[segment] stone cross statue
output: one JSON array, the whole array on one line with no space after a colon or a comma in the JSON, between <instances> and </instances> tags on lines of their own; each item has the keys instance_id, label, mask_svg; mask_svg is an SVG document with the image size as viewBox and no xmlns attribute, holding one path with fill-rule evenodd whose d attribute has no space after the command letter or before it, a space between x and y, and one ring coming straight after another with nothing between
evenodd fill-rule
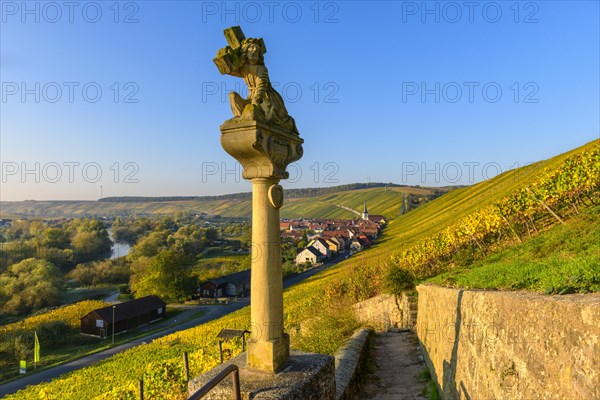
<instances>
[{"instance_id":1,"label":"stone cross statue","mask_svg":"<svg viewBox=\"0 0 600 400\"><path fill-rule=\"evenodd\" d=\"M302 142L293 118L289 116L282 98L271 85L263 56L267 50L262 39L246 38L239 27L232 27L224 31L229 45L219 51L214 61L221 73L242 77L248 86L249 96L245 100L235 91L229 95L234 118L227 120L221 127L221 146L243 166L243 178L251 180L252 186L252 247L251 270L251 337L248 344L247 365L249 369L274 373L284 365L289 357L289 336L284 332L283 319L283 285L282 278L279 221L279 210L283 203L283 189L278 183L289 176L286 167L303 156Z\"/></svg>"},{"instance_id":2,"label":"stone cross statue","mask_svg":"<svg viewBox=\"0 0 600 400\"><path fill-rule=\"evenodd\" d=\"M248 88L248 98L244 99L237 92L230 92L229 98L234 118L238 118L250 120L261 120L275 125L293 133L298 134L294 119L288 113L282 97L272 86L269 78L268 71L264 63L264 55L266 51L266 47L262 38L258 39L245 37L240 27L236 26L225 30L225 36L229 45L219 50L214 61L221 73L243 78Z\"/></svg>"}]
</instances>

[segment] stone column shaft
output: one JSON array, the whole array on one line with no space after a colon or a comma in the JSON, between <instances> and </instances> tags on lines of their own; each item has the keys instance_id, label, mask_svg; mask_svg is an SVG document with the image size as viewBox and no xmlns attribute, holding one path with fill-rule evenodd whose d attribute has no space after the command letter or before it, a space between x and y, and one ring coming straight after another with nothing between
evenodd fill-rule
<instances>
[{"instance_id":1,"label":"stone column shaft","mask_svg":"<svg viewBox=\"0 0 600 400\"><path fill-rule=\"evenodd\" d=\"M251 337L248 343L247 368L273 373L283 366L289 357L289 336L284 332L283 319L283 282L282 277L279 220L279 209L283 203L283 191L277 182L288 177L286 165L301 158L303 141L298 135L289 133L271 125L255 121L236 120L226 122L221 128L221 143L224 149L243 165L243 177L252 182L252 250L251 273Z\"/></svg>"},{"instance_id":2,"label":"stone column shaft","mask_svg":"<svg viewBox=\"0 0 600 400\"><path fill-rule=\"evenodd\" d=\"M252 222L252 268L251 273L252 287L258 289L251 292L251 309L252 341L267 341L280 339L283 333L283 291L281 261L279 221L279 209L273 207L268 198L268 189L279 182L275 179L255 178L252 182L253 193Z\"/></svg>"},{"instance_id":3,"label":"stone column shaft","mask_svg":"<svg viewBox=\"0 0 600 400\"><path fill-rule=\"evenodd\" d=\"M252 183L253 196L252 219L252 242L251 283L251 328L252 334L248 347L248 355L247 360L249 368L274 372L289 358L289 337L284 333L283 318L283 287L281 263L279 220L279 209L273 206L269 198L269 189L278 183L279 179L267 178L253 178Z\"/></svg>"}]
</instances>

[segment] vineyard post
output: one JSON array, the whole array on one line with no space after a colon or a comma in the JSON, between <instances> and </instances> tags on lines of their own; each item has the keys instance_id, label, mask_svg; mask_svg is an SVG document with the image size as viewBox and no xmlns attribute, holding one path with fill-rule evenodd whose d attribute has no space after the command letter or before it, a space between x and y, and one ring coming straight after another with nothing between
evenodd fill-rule
<instances>
[{"instance_id":1,"label":"vineyard post","mask_svg":"<svg viewBox=\"0 0 600 400\"><path fill-rule=\"evenodd\" d=\"M219 340L219 347L220 361L221 365L223 362L223 354L222 345L223 341L221 340Z\"/></svg>"},{"instance_id":2,"label":"vineyard post","mask_svg":"<svg viewBox=\"0 0 600 400\"><path fill-rule=\"evenodd\" d=\"M472 239L478 246L484 255L486 254L486 253L483 247L480 243L475 237L471 231L463 221L463 226L466 230Z\"/></svg>"},{"instance_id":3,"label":"vineyard post","mask_svg":"<svg viewBox=\"0 0 600 400\"><path fill-rule=\"evenodd\" d=\"M185 375L185 379L186 383L189 381L189 370L188 357L188 353L184 351L183 355L184 371Z\"/></svg>"},{"instance_id":4,"label":"vineyard post","mask_svg":"<svg viewBox=\"0 0 600 400\"><path fill-rule=\"evenodd\" d=\"M533 192L531 192L529 188L526 188L527 192L537 201L551 213L561 224L566 225L566 224L550 207L544 202L541 199L537 198Z\"/></svg>"},{"instance_id":5,"label":"vineyard post","mask_svg":"<svg viewBox=\"0 0 600 400\"><path fill-rule=\"evenodd\" d=\"M521 239L514 229L505 216L500 213L500 214L504 221L520 243L523 243Z\"/></svg>"},{"instance_id":6,"label":"vineyard post","mask_svg":"<svg viewBox=\"0 0 600 400\"><path fill-rule=\"evenodd\" d=\"M139 379L138 385L139 387L139 400L144 400L143 379Z\"/></svg>"}]
</instances>

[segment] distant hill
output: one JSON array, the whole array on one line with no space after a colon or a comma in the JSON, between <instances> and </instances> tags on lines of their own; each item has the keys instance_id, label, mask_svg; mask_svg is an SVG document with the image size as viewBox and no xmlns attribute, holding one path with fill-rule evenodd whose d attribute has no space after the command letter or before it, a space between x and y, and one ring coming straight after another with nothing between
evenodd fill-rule
<instances>
[{"instance_id":1,"label":"distant hill","mask_svg":"<svg viewBox=\"0 0 600 400\"><path fill-rule=\"evenodd\" d=\"M287 199L292 198L305 198L322 196L339 192L363 189L387 187L388 188L415 188L420 189L420 186L413 186L377 182L375 183L357 183L321 188L311 188L285 189L285 196ZM228 200L247 200L251 199L251 192L243 192L239 193L210 196L166 196L152 197L130 196L116 196L99 199L100 202L155 202L188 201L194 200L199 201ZM440 189L445 192L446 188Z\"/></svg>"},{"instance_id":2,"label":"distant hill","mask_svg":"<svg viewBox=\"0 0 600 400\"><path fill-rule=\"evenodd\" d=\"M62 217L83 217L88 216L109 217L139 215L163 215L179 213L218 215L224 217L249 218L251 214L251 192L215 196L113 197L101 199L97 201L37 201L1 202L0 219L13 216ZM354 218L355 214L340 207L345 206L361 212L364 200L368 202L369 211L374 214L379 214L390 218L400 215L405 197L410 210L449 191L453 187L435 188L428 188L417 186L407 186L388 183L356 183L352 184L323 188L290 189L285 191L286 201L281 211L281 218L311 217L316 218Z\"/></svg>"}]
</instances>

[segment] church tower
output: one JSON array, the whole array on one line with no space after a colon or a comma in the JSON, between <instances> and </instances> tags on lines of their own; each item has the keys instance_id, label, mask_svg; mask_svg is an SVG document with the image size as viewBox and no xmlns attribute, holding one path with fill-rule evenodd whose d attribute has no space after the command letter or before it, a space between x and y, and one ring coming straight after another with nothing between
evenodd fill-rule
<instances>
[{"instance_id":1,"label":"church tower","mask_svg":"<svg viewBox=\"0 0 600 400\"><path fill-rule=\"evenodd\" d=\"M364 201L364 205L363 210L361 217L364 220L368 220L369 218L366 202L367 201Z\"/></svg>"}]
</instances>

